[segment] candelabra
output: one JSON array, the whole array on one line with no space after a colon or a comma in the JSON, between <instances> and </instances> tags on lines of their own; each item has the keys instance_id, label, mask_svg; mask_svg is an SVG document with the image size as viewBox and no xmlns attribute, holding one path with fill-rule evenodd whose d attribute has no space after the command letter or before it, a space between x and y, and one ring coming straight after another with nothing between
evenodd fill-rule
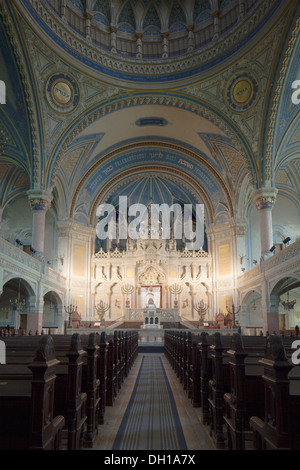
<instances>
[{"instance_id":1,"label":"candelabra","mask_svg":"<svg viewBox=\"0 0 300 470\"><path fill-rule=\"evenodd\" d=\"M199 327L202 326L203 326L203 320L206 313L208 309L208 305L203 303L205 302L202 299L201 301L195 304L194 307L197 312L199 315Z\"/></svg>"},{"instance_id":2,"label":"candelabra","mask_svg":"<svg viewBox=\"0 0 300 470\"><path fill-rule=\"evenodd\" d=\"M122 285L121 289L123 293L127 295L126 304L126 308L130 308L130 302L128 297L134 290L134 286L130 285L131 284L127 284L123 286Z\"/></svg>"},{"instance_id":3,"label":"candelabra","mask_svg":"<svg viewBox=\"0 0 300 470\"><path fill-rule=\"evenodd\" d=\"M228 306L226 306L227 312L232 315L233 319L233 328L237 328L236 320L236 316L239 312L241 307L239 306L237 310L236 311L235 306L236 305L232 304L232 311L229 310Z\"/></svg>"},{"instance_id":4,"label":"candelabra","mask_svg":"<svg viewBox=\"0 0 300 470\"><path fill-rule=\"evenodd\" d=\"M181 293L183 289L182 286L176 285L178 284L173 284L173 285L169 287L170 292L175 295L174 304L174 308L178 308L178 301L177 296Z\"/></svg>"},{"instance_id":5,"label":"candelabra","mask_svg":"<svg viewBox=\"0 0 300 470\"><path fill-rule=\"evenodd\" d=\"M286 311L289 311L294 309L294 305L295 305L297 301L295 300L290 301L289 298L289 291L287 291L287 299L285 302L284 300L280 302L282 306L283 306Z\"/></svg>"},{"instance_id":6,"label":"candelabra","mask_svg":"<svg viewBox=\"0 0 300 470\"><path fill-rule=\"evenodd\" d=\"M77 313L77 306L71 304L68 306L64 306L65 311L68 315L68 328L72 328L72 317L74 313Z\"/></svg>"},{"instance_id":7,"label":"candelabra","mask_svg":"<svg viewBox=\"0 0 300 470\"><path fill-rule=\"evenodd\" d=\"M13 309L14 310L18 311L22 311L25 307L26 306L26 302L24 298L23 299L19 298L21 297L20 286L20 279L19 282L17 298L13 299L10 299L10 303Z\"/></svg>"},{"instance_id":8,"label":"candelabra","mask_svg":"<svg viewBox=\"0 0 300 470\"><path fill-rule=\"evenodd\" d=\"M15 300L10 299L10 303L12 306L13 310L21 311L25 308L26 304L26 303L25 299L20 300L19 298L17 299L13 299Z\"/></svg>"},{"instance_id":9,"label":"candelabra","mask_svg":"<svg viewBox=\"0 0 300 470\"><path fill-rule=\"evenodd\" d=\"M109 310L110 306L111 305L107 304L102 300L100 300L98 304L95 307L96 310L100 320L100 326L103 324L105 313Z\"/></svg>"},{"instance_id":10,"label":"candelabra","mask_svg":"<svg viewBox=\"0 0 300 470\"><path fill-rule=\"evenodd\" d=\"M283 307L285 311L285 324L288 325L289 325L290 321L290 310L293 310L296 303L297 302L296 299L290 301L289 294L288 277L286 280L287 286L286 290L287 296L286 302L285 300L281 300L280 302Z\"/></svg>"}]
</instances>

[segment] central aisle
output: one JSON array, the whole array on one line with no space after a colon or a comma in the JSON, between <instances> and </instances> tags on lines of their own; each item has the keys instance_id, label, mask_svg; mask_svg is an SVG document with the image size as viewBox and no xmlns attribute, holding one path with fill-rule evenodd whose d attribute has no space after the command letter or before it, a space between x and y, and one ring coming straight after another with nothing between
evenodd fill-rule
<instances>
[{"instance_id":1,"label":"central aisle","mask_svg":"<svg viewBox=\"0 0 300 470\"><path fill-rule=\"evenodd\" d=\"M107 407L105 413L105 423L98 428L98 435L93 449L98 450L213 450L214 448L208 435L207 429L200 422L200 409L193 408L188 397L166 358L163 354L139 354L112 407Z\"/></svg>"},{"instance_id":2,"label":"central aisle","mask_svg":"<svg viewBox=\"0 0 300 470\"><path fill-rule=\"evenodd\" d=\"M143 357L133 392L122 421L113 446L113 450L187 450L187 446L185 440L173 395L165 371L161 357L157 355L147 356Z\"/></svg>"}]
</instances>

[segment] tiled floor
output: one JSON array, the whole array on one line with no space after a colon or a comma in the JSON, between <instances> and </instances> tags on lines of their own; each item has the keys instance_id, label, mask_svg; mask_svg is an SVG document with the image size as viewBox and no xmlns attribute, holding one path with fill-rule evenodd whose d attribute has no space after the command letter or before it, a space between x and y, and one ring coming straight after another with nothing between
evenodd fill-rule
<instances>
[{"instance_id":1,"label":"tiled floor","mask_svg":"<svg viewBox=\"0 0 300 470\"><path fill-rule=\"evenodd\" d=\"M162 353L161 356L175 400L187 445L189 450L215 450L209 436L207 427L203 426L200 419L200 409L193 408L183 388L165 356ZM111 450L118 430L133 390L142 359L142 354L139 354L130 372L129 377L127 377L122 385L121 391L116 398L114 405L106 408L105 415L105 423L98 428L98 434L92 450Z\"/></svg>"}]
</instances>

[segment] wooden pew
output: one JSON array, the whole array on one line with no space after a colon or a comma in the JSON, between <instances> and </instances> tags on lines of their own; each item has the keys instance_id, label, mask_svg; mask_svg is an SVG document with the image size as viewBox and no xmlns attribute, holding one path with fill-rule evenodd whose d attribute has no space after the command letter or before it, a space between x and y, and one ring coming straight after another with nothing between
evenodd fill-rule
<instances>
[{"instance_id":1,"label":"wooden pew","mask_svg":"<svg viewBox=\"0 0 300 470\"><path fill-rule=\"evenodd\" d=\"M294 366L288 359L283 343L282 338L276 335L272 335L267 338L266 351L264 357L259 361L263 368L264 397L265 407L264 420L254 415L250 420L250 426L253 432L253 448L256 450L299 450L300 432L299 433L300 403L300 392L299 381L291 388L290 374Z\"/></svg>"},{"instance_id":2,"label":"wooden pew","mask_svg":"<svg viewBox=\"0 0 300 470\"><path fill-rule=\"evenodd\" d=\"M114 390L115 398L121 388L121 366L120 347L120 343L119 334L117 330L115 330L113 335L114 353L114 360L115 368L114 366L115 378L115 388Z\"/></svg>"},{"instance_id":3,"label":"wooden pew","mask_svg":"<svg viewBox=\"0 0 300 470\"><path fill-rule=\"evenodd\" d=\"M61 434L66 419L59 415L54 418L54 409L56 370L59 363L55 356L53 340L49 335L40 338L33 360L27 366L29 372L27 378L24 370L22 379L10 371L15 367L8 364L1 366L2 372L4 367L11 370L5 373L5 379L1 373L0 380L0 449L5 450L60 450ZM23 366L27 365L24 361Z\"/></svg>"},{"instance_id":4,"label":"wooden pew","mask_svg":"<svg viewBox=\"0 0 300 470\"><path fill-rule=\"evenodd\" d=\"M97 340L96 333L90 333L88 344L85 348L87 352L87 363L84 369L83 384L83 388L86 392L87 398L87 428L84 437L84 447L92 448L96 437L98 429L98 417L100 397L100 380L97 376L98 370L97 371L98 363L98 353L99 347L97 344Z\"/></svg>"},{"instance_id":5,"label":"wooden pew","mask_svg":"<svg viewBox=\"0 0 300 470\"><path fill-rule=\"evenodd\" d=\"M108 344L107 357L107 377L106 400L106 406L113 406L114 401L116 397L116 380L115 365L114 356L115 358L114 349L114 339L112 334L107 337Z\"/></svg>"},{"instance_id":6,"label":"wooden pew","mask_svg":"<svg viewBox=\"0 0 300 470\"><path fill-rule=\"evenodd\" d=\"M109 342L108 344L106 332L102 332L100 337L99 344L98 366L97 367L98 373L98 377L100 381L100 387L99 391L100 397L99 407L98 422L100 424L104 424L105 416L106 401L107 385L107 366L108 348Z\"/></svg>"},{"instance_id":7,"label":"wooden pew","mask_svg":"<svg viewBox=\"0 0 300 470\"><path fill-rule=\"evenodd\" d=\"M199 365L200 369L200 380L201 388L200 392L201 396L201 415L202 423L209 426L211 418L209 407L209 382L212 372L211 373L212 367L211 358L209 358L210 351L209 350L211 344L209 335L204 332L202 332L200 336L199 349L200 357L200 361L201 361Z\"/></svg>"},{"instance_id":8,"label":"wooden pew","mask_svg":"<svg viewBox=\"0 0 300 470\"><path fill-rule=\"evenodd\" d=\"M184 389L187 393L188 398L192 398L192 386L193 384L191 380L192 376L192 371L193 367L192 360L192 346L193 336L191 332L188 332L186 336L186 341L185 345L186 353L185 360Z\"/></svg>"},{"instance_id":9,"label":"wooden pew","mask_svg":"<svg viewBox=\"0 0 300 470\"><path fill-rule=\"evenodd\" d=\"M86 353L82 347L80 339L80 335L75 333L72 336L69 348L66 354L68 360L67 369L62 370L58 376L60 388L60 401L57 401L57 409L65 409L67 425L68 438L68 442L67 446L68 450L77 450L82 449L87 418L86 404L87 402L87 393L82 391L82 371L84 360Z\"/></svg>"},{"instance_id":10,"label":"wooden pew","mask_svg":"<svg viewBox=\"0 0 300 470\"><path fill-rule=\"evenodd\" d=\"M191 400L193 407L197 408L201 408L201 359L199 343L200 339L199 335L193 335L192 339L191 350L191 372L189 380L190 380L190 386Z\"/></svg>"},{"instance_id":11,"label":"wooden pew","mask_svg":"<svg viewBox=\"0 0 300 470\"><path fill-rule=\"evenodd\" d=\"M231 348L226 352L229 357L230 377L230 393L225 393L224 397L225 403L225 409L224 420L226 424L227 434L227 447L231 450L245 450L246 446L246 439L250 440L250 432L249 421L254 412L262 417L264 408L263 391L262 368L258 363L258 358L255 357L256 353L254 347L254 342L252 342L252 362L246 360L248 355L244 347L243 337L239 334L234 334L232 340ZM261 348L259 344L258 350Z\"/></svg>"},{"instance_id":12,"label":"wooden pew","mask_svg":"<svg viewBox=\"0 0 300 470\"><path fill-rule=\"evenodd\" d=\"M84 446L91 447L97 433L97 425L104 422L105 407L112 405L125 377L129 372L138 353L138 334L132 331L125 334L117 331L108 338L104 332L100 336L94 332L89 336L85 335L74 334L72 340L70 335L52 335L60 365L57 369L56 387L57 391L55 404L56 408L66 414L66 425L68 445L68 449L78 449ZM14 369L27 380L29 372L24 365L32 360L35 348L42 336L19 336L4 338L8 343L8 354L9 360ZM118 368L119 373L115 373Z\"/></svg>"},{"instance_id":13,"label":"wooden pew","mask_svg":"<svg viewBox=\"0 0 300 470\"><path fill-rule=\"evenodd\" d=\"M65 430L68 450L77 450L82 448L84 435L86 428L87 413L86 410L87 394L82 391L82 379L84 360L86 353L81 346L80 335L75 333L72 337L67 335L52 336L57 358L59 358L59 364L56 369L55 394L54 409L56 414L62 414L65 418ZM25 365L32 355L38 343L43 336L19 336L6 339L7 355L7 360L13 370L26 380L28 377ZM0 372L3 370L0 365Z\"/></svg>"},{"instance_id":14,"label":"wooden pew","mask_svg":"<svg viewBox=\"0 0 300 470\"><path fill-rule=\"evenodd\" d=\"M225 362L224 352L226 348L223 344L221 335L218 332L213 335L213 345L210 345L212 362L212 377L209 381L209 397L208 397L210 417L210 433L215 445L217 449L222 449L226 447L223 427L224 423L223 414L224 416L224 393L229 387L230 380L229 377L229 364Z\"/></svg>"}]
</instances>

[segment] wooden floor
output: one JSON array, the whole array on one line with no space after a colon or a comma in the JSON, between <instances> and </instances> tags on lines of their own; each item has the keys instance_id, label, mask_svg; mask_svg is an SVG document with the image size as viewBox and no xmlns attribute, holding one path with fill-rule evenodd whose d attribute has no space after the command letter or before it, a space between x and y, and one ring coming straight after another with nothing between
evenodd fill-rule
<instances>
[{"instance_id":1,"label":"wooden floor","mask_svg":"<svg viewBox=\"0 0 300 470\"><path fill-rule=\"evenodd\" d=\"M165 356L160 353L175 400L179 416L187 445L189 450L215 450L208 433L208 428L202 425L200 417L201 410L193 407L177 377ZM114 405L106 408L105 415L105 423L98 428L98 434L92 450L111 450L117 433L132 393L140 367L143 355L139 354L128 376L122 385L122 389L116 398Z\"/></svg>"}]
</instances>

